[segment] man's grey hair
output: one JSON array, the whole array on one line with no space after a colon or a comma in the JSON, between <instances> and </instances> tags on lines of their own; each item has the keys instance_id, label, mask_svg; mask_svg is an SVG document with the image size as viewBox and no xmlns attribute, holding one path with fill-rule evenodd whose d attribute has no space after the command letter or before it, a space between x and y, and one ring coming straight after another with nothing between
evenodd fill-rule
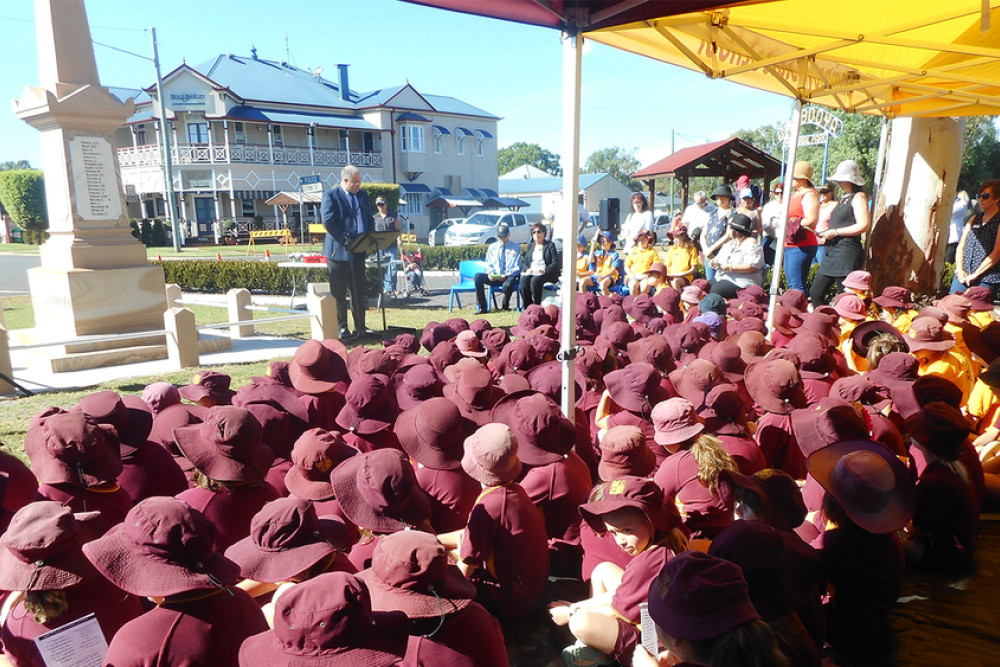
<instances>
[{"instance_id":1,"label":"man's grey hair","mask_svg":"<svg viewBox=\"0 0 1000 667\"><path fill-rule=\"evenodd\" d=\"M347 165L341 169L341 180L353 180L355 176L360 175L360 171L356 166L352 165Z\"/></svg>"},{"instance_id":2,"label":"man's grey hair","mask_svg":"<svg viewBox=\"0 0 1000 667\"><path fill-rule=\"evenodd\" d=\"M698 191L694 193L693 198L696 201L703 200L707 200L708 197L706 191Z\"/></svg>"}]
</instances>

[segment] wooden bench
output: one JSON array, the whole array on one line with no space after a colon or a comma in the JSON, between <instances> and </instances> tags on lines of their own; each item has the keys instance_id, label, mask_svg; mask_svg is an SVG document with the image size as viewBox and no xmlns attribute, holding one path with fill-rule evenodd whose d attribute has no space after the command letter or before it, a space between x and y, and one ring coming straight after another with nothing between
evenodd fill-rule
<instances>
[{"instance_id":1,"label":"wooden bench","mask_svg":"<svg viewBox=\"0 0 1000 667\"><path fill-rule=\"evenodd\" d=\"M258 241L272 239L286 246L286 255L289 248L295 248L295 240L293 235L287 227L285 228L276 230L250 231L247 253L248 257L252 249L256 256L256 246Z\"/></svg>"}]
</instances>

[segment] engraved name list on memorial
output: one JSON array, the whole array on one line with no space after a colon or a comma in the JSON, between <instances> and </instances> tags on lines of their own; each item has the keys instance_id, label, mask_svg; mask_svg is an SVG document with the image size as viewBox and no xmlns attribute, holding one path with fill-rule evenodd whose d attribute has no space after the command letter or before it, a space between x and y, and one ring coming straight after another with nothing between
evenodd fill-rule
<instances>
[{"instance_id":1,"label":"engraved name list on memorial","mask_svg":"<svg viewBox=\"0 0 1000 667\"><path fill-rule=\"evenodd\" d=\"M69 143L77 213L85 220L117 220L122 216L121 195L118 189L111 143L102 137L92 136L79 136L71 139Z\"/></svg>"}]
</instances>

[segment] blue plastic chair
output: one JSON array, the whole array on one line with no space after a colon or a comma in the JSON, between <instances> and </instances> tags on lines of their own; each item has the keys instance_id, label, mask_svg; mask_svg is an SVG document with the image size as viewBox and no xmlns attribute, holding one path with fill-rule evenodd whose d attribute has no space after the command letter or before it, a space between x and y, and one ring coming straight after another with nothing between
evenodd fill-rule
<instances>
[{"instance_id":1,"label":"blue plastic chair","mask_svg":"<svg viewBox=\"0 0 1000 667\"><path fill-rule=\"evenodd\" d=\"M460 297L460 293L475 293L475 284L474 279L476 274L488 272L487 262L481 260L463 260L459 266L459 283L450 287L449 302L449 313L457 303L459 309L462 308ZM487 304L488 312L493 304L494 295L503 292L501 285L486 285L489 289ZM518 285L519 280L514 282L514 295L516 296L517 310L522 310Z\"/></svg>"}]
</instances>

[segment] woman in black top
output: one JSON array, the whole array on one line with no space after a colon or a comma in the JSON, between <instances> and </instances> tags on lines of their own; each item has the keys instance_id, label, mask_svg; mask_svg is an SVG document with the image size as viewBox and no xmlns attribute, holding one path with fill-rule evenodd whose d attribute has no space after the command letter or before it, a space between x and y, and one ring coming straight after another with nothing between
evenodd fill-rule
<instances>
[{"instance_id":1,"label":"woman in black top","mask_svg":"<svg viewBox=\"0 0 1000 667\"><path fill-rule=\"evenodd\" d=\"M864 250L860 238L870 227L870 215L867 196L863 189L864 181L861 177L857 163L852 160L843 160L829 180L836 182L844 193L841 197L831 215L829 229L817 233L817 237L826 248L825 255L810 290L810 298L813 308L825 304L824 296L831 284L836 283L838 293L843 291L842 281L849 273L862 267L864 263Z\"/></svg>"},{"instance_id":2,"label":"woman in black top","mask_svg":"<svg viewBox=\"0 0 1000 667\"><path fill-rule=\"evenodd\" d=\"M524 264L527 268L521 273L519 289L523 308L531 304L541 304L543 287L546 282L554 282L559 279L560 269L559 254L555 245L552 241L546 240L546 227L541 223L536 223L531 227L532 239L526 246L524 253Z\"/></svg>"}]
</instances>

